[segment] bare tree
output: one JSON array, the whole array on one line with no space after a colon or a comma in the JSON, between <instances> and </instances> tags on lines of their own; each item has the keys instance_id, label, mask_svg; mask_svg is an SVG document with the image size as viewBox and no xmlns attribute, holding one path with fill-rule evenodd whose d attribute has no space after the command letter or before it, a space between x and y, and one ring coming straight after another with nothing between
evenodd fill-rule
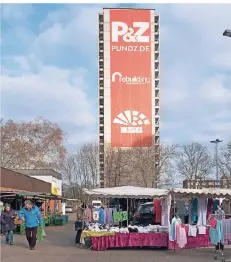
<instances>
[{"instance_id":1,"label":"bare tree","mask_svg":"<svg viewBox=\"0 0 231 262\"><path fill-rule=\"evenodd\" d=\"M172 179L174 168L173 162L177 154L177 145L169 145L161 144L160 146L156 146L145 148L135 148L131 149L132 156L130 157L133 171L132 172L134 178L141 186L150 187L162 187L169 184ZM171 175L171 180L170 178Z\"/></svg>"},{"instance_id":2,"label":"bare tree","mask_svg":"<svg viewBox=\"0 0 231 262\"><path fill-rule=\"evenodd\" d=\"M61 172L62 172L66 190L67 197L76 198L82 198L81 192L83 188L96 188L99 184L98 160L98 146L95 144L85 144L74 153L73 154L69 154L65 160L60 167Z\"/></svg>"},{"instance_id":3,"label":"bare tree","mask_svg":"<svg viewBox=\"0 0 231 262\"><path fill-rule=\"evenodd\" d=\"M138 185L145 187L152 187L153 185L153 181L156 180L155 177L155 148L153 147L146 148L138 147L130 150L130 163L132 180Z\"/></svg>"},{"instance_id":4,"label":"bare tree","mask_svg":"<svg viewBox=\"0 0 231 262\"><path fill-rule=\"evenodd\" d=\"M207 147L199 143L193 143L187 145L183 145L181 149L182 149L178 156L177 165L177 169L184 179L195 180L203 180L207 178L211 172L213 165L213 161L211 156L208 151Z\"/></svg>"},{"instance_id":5,"label":"bare tree","mask_svg":"<svg viewBox=\"0 0 231 262\"><path fill-rule=\"evenodd\" d=\"M222 177L226 177L230 179L231 177L231 142L229 142L223 149L222 147L219 157L219 164L220 172Z\"/></svg>"},{"instance_id":6,"label":"bare tree","mask_svg":"<svg viewBox=\"0 0 231 262\"><path fill-rule=\"evenodd\" d=\"M172 162L176 154L176 150L177 146L173 145L162 145L159 147L148 147L144 148L140 147L136 147L129 149L108 148L105 154L105 176L107 180L106 185L110 187L113 186L130 185L148 187L161 187L169 181L170 172L173 170L173 166ZM158 162L158 165L155 164Z\"/></svg>"},{"instance_id":7,"label":"bare tree","mask_svg":"<svg viewBox=\"0 0 231 262\"><path fill-rule=\"evenodd\" d=\"M128 150L126 150L119 148L114 148L108 147L108 148L105 152L105 169L106 186L111 187L126 185L128 176Z\"/></svg>"},{"instance_id":8,"label":"bare tree","mask_svg":"<svg viewBox=\"0 0 231 262\"><path fill-rule=\"evenodd\" d=\"M19 123L9 120L5 123L1 120L1 165L6 168L10 168L14 169L23 168L27 169L32 168L41 168L54 167L58 164L63 161L66 153L66 150L64 146L64 141L65 135L61 128L56 124L44 119L39 117L32 121L26 122L19 122Z\"/></svg>"},{"instance_id":9,"label":"bare tree","mask_svg":"<svg viewBox=\"0 0 231 262\"><path fill-rule=\"evenodd\" d=\"M175 163L178 156L179 152L178 153L179 146L174 144L170 145L165 144L161 144L158 151L159 155L157 159L157 163L156 167L155 176L153 180L153 186L155 185L154 181L155 179L158 183L158 187L174 187L175 182L174 179L175 179L176 167Z\"/></svg>"}]
</instances>

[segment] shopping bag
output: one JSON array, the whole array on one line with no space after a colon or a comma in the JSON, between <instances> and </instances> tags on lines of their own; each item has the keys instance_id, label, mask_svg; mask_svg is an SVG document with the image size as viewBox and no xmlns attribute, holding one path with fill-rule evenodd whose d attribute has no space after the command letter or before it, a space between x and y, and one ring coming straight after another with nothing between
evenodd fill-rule
<instances>
[{"instance_id":1,"label":"shopping bag","mask_svg":"<svg viewBox=\"0 0 231 262\"><path fill-rule=\"evenodd\" d=\"M46 234L44 228L42 226L42 233L43 237L46 237Z\"/></svg>"}]
</instances>

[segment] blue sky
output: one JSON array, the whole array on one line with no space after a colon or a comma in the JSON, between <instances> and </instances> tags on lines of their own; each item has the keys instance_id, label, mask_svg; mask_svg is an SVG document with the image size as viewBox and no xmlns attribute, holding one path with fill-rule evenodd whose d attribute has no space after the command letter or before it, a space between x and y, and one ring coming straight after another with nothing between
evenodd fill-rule
<instances>
[{"instance_id":1,"label":"blue sky","mask_svg":"<svg viewBox=\"0 0 231 262\"><path fill-rule=\"evenodd\" d=\"M24 120L29 120L37 116L41 116L59 124L67 134L67 146L72 150L86 142L96 141L98 129L97 90L98 86L97 77L97 15L102 9L103 5L57 4L10 4L2 6L1 34L2 56L1 66L2 72L2 114L5 119ZM161 141L167 143L188 143L192 141L206 142L217 137L226 141L230 140L231 128L231 39L222 36L224 29L231 28L231 5L217 4L203 5L163 4L135 6L155 8L160 15L160 30L161 124Z\"/></svg>"}]
</instances>

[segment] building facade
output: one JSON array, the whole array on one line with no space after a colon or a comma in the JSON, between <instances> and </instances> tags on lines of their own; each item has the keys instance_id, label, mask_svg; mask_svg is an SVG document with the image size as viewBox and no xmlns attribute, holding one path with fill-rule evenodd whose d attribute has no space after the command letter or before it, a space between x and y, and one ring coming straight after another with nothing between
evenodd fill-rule
<instances>
[{"instance_id":1,"label":"building facade","mask_svg":"<svg viewBox=\"0 0 231 262\"><path fill-rule=\"evenodd\" d=\"M50 193L51 185L49 182L40 180L32 177L28 177L28 176L19 172L14 171L1 167L1 190L4 191L18 191L35 192L46 193Z\"/></svg>"},{"instance_id":2,"label":"building facade","mask_svg":"<svg viewBox=\"0 0 231 262\"><path fill-rule=\"evenodd\" d=\"M122 148L145 147L155 147L156 151L155 158L155 165L158 165L158 152L160 140L159 126L160 120L160 92L159 51L159 15L154 10L146 9L103 9L103 12L99 14L99 98L99 152L100 174L100 186L104 188L106 179L105 174L105 161L104 163L105 152L108 147Z\"/></svg>"},{"instance_id":3,"label":"building facade","mask_svg":"<svg viewBox=\"0 0 231 262\"><path fill-rule=\"evenodd\" d=\"M56 196L62 196L62 175L59 173L51 169L21 169L16 171L18 171L18 172L34 178L47 182L51 184L50 193L51 193Z\"/></svg>"}]
</instances>

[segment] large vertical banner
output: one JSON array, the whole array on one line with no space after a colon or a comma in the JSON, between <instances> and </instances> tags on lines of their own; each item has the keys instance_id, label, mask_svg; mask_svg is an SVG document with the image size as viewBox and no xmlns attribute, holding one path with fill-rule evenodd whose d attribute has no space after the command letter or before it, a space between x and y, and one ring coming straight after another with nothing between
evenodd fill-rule
<instances>
[{"instance_id":1,"label":"large vertical banner","mask_svg":"<svg viewBox=\"0 0 231 262\"><path fill-rule=\"evenodd\" d=\"M111 102L111 147L147 147L152 146L152 94L151 59L151 10L130 10L116 9L110 11L110 48Z\"/></svg>"}]
</instances>

